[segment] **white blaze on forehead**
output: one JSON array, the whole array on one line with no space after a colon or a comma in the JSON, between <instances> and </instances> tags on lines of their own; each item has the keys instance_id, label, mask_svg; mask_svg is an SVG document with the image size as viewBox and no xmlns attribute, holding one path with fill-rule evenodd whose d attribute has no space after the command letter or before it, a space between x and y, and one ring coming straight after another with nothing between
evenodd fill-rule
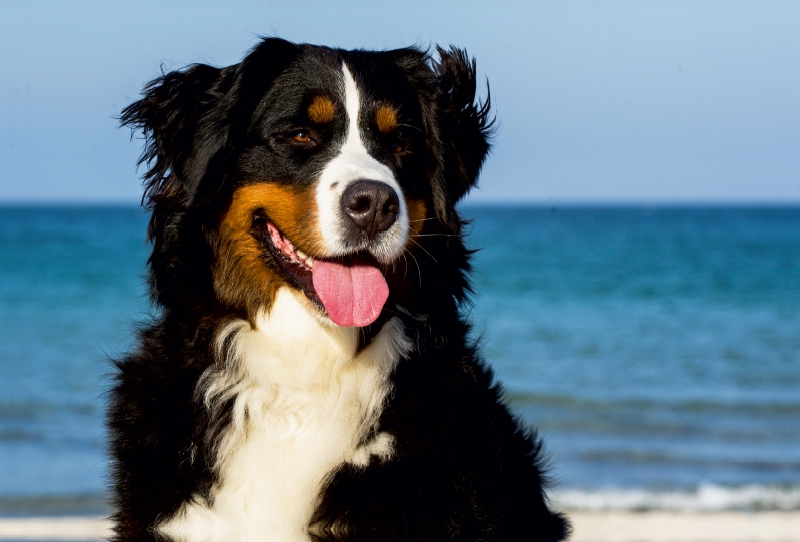
<instances>
[{"instance_id":1,"label":"white blaze on forehead","mask_svg":"<svg viewBox=\"0 0 800 542\"><path fill-rule=\"evenodd\" d=\"M369 249L378 260L387 263L395 259L402 251L408 235L408 217L403 193L391 169L370 155L363 141L359 121L361 105L361 95L354 79L347 66L343 63L342 70L345 110L347 117L347 133L339 153L322 171L316 192L319 226L323 242L322 250L325 256L340 256L352 251L352 247L348 248L342 238L349 220L343 213L341 207L341 195L351 183L360 180L369 180L382 182L392 187L399 196L399 209L396 222L376 239Z\"/></svg>"}]
</instances>

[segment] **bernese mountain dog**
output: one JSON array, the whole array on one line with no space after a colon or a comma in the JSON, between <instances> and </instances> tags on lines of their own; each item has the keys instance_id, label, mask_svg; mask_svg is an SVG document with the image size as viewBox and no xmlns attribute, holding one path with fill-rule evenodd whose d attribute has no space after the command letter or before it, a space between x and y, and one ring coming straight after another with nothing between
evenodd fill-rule
<instances>
[{"instance_id":1,"label":"bernese mountain dog","mask_svg":"<svg viewBox=\"0 0 800 542\"><path fill-rule=\"evenodd\" d=\"M145 202L149 212L149 284L155 316L140 329L134 351L116 360L108 414L112 463L114 541L234 542L382 541L559 541L568 531L565 519L548 508L541 446L534 433L510 413L492 373L479 356L466 319L470 251L463 245L464 222L454 206L475 183L488 149L492 126L488 102L477 101L475 63L461 49L437 49L434 55L414 47L388 51L344 50L271 39L261 40L240 63L222 69L199 63L161 76L146 86L142 98L122 111L121 124L144 133Z\"/></svg>"}]
</instances>

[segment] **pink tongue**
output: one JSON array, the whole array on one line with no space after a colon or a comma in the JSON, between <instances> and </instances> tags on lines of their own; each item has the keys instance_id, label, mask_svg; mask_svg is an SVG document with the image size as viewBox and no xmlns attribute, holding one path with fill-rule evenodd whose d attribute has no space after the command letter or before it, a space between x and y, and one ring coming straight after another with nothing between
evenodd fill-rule
<instances>
[{"instance_id":1,"label":"pink tongue","mask_svg":"<svg viewBox=\"0 0 800 542\"><path fill-rule=\"evenodd\" d=\"M328 261L315 260L312 269L312 279L315 290L332 321L342 327L356 326L361 327L369 325L377 319L389 294L388 285L379 270L374 266L355 263L350 266Z\"/></svg>"}]
</instances>

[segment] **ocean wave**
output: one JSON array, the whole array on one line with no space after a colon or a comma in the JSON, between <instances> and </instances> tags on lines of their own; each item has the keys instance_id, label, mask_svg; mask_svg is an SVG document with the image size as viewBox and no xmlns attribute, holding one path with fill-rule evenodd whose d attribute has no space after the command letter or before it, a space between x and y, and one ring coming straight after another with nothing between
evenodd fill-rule
<instances>
[{"instance_id":1,"label":"ocean wave","mask_svg":"<svg viewBox=\"0 0 800 542\"><path fill-rule=\"evenodd\" d=\"M727 486L705 483L692 489L678 490L655 490L634 488L628 489L599 489L595 490L571 488L551 491L551 501L555 507L566 510L599 511L617 510L622 511L667 510L674 511L709 512L735 510L758 511L768 510L783 511L800 511L800 486L780 486L755 484L738 486Z\"/></svg>"},{"instance_id":2,"label":"ocean wave","mask_svg":"<svg viewBox=\"0 0 800 542\"><path fill-rule=\"evenodd\" d=\"M677 399L673 397L662 397L657 399L638 397L582 397L576 389L575 395L546 394L516 390L505 390L504 395L511 405L518 407L549 407L583 411L626 410L643 411L668 409L672 412L695 414L742 414L750 416L800 415L800 402L793 396L781 400L774 397L754 397L746 398L738 397L735 401L722 399L714 400L691 398Z\"/></svg>"},{"instance_id":3,"label":"ocean wave","mask_svg":"<svg viewBox=\"0 0 800 542\"><path fill-rule=\"evenodd\" d=\"M59 495L0 495L0 517L29 516L48 516L103 515L109 513L108 496L103 494L83 493L85 494Z\"/></svg>"},{"instance_id":4,"label":"ocean wave","mask_svg":"<svg viewBox=\"0 0 800 542\"><path fill-rule=\"evenodd\" d=\"M0 401L0 422L9 421L22 421L26 422L62 413L74 414L80 416L95 416L98 412L98 405L86 401L76 400L69 398L73 400L63 400L60 402L49 402L37 400L32 400L20 402L10 402Z\"/></svg>"}]
</instances>

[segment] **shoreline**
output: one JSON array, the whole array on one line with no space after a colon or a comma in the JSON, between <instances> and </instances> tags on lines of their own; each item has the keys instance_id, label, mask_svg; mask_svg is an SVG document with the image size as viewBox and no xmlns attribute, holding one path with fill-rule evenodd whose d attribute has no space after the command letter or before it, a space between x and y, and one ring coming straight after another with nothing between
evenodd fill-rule
<instances>
[{"instance_id":1,"label":"shoreline","mask_svg":"<svg viewBox=\"0 0 800 542\"><path fill-rule=\"evenodd\" d=\"M566 511L574 529L570 542L800 542L800 511L763 511L759 512L739 511L697 512L653 511L636 512L627 511Z\"/></svg>"},{"instance_id":2,"label":"shoreline","mask_svg":"<svg viewBox=\"0 0 800 542\"><path fill-rule=\"evenodd\" d=\"M569 518L573 526L570 542L800 542L800 511L782 512L773 511L753 512L724 511L720 512L683 512L661 511L632 512L624 511L590 512L568 510L564 512ZM105 540L110 534L110 522L103 516L69 516L65 517L34 517L0 518L0 540L73 541Z\"/></svg>"}]
</instances>

